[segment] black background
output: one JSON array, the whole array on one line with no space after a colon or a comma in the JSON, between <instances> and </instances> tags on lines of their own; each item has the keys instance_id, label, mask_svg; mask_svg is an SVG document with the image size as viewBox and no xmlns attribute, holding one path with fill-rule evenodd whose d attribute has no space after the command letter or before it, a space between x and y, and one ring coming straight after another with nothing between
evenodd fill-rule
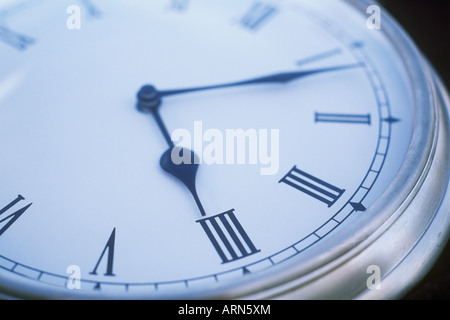
<instances>
[{"instance_id":1,"label":"black background","mask_svg":"<svg viewBox=\"0 0 450 320\"><path fill-rule=\"evenodd\" d=\"M401 24L437 71L447 88L450 86L450 0L380 0L379 3ZM426 300L450 300L450 244L447 244L440 258L425 278L403 298L409 300L415 299Z\"/></svg>"},{"instance_id":2,"label":"black background","mask_svg":"<svg viewBox=\"0 0 450 320\"><path fill-rule=\"evenodd\" d=\"M413 39L424 54L432 64L448 88L450 87L450 4L450 0L379 0L378 2L400 23Z\"/></svg>"}]
</instances>

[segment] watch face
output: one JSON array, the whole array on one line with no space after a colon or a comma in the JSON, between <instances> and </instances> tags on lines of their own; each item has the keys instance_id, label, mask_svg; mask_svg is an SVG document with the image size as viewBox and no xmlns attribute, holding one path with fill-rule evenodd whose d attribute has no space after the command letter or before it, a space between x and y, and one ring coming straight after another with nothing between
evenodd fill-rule
<instances>
[{"instance_id":1,"label":"watch face","mask_svg":"<svg viewBox=\"0 0 450 320\"><path fill-rule=\"evenodd\" d=\"M211 1L136 0L131 3L101 0L83 1L34 1L5 1L0 10L0 178L0 281L3 294L22 297L179 298L243 297L263 291L274 284L285 283L333 260L329 255L355 246L371 236L374 226L387 221L393 212L379 211L381 204L400 207L408 190L388 190L408 159L419 124L418 115L427 114L418 103L417 88L427 92L424 79L413 78L408 62L415 55L394 41L398 29L368 28L366 9L346 1ZM367 277L367 266L383 264L367 260L357 272ZM425 116L420 128L430 128L434 120ZM426 158L427 144L421 150L412 150Z\"/></svg>"}]
</instances>

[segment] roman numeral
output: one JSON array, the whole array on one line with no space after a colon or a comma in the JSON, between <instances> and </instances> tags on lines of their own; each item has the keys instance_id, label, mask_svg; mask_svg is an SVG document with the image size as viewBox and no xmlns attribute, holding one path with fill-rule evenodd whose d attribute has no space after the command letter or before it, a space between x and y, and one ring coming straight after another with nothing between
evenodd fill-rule
<instances>
[{"instance_id":1,"label":"roman numeral","mask_svg":"<svg viewBox=\"0 0 450 320\"><path fill-rule=\"evenodd\" d=\"M258 29L273 16L275 15L278 10L275 6L265 3L262 1L256 1L250 8L240 21L241 25L251 30L256 30Z\"/></svg>"},{"instance_id":2,"label":"roman numeral","mask_svg":"<svg viewBox=\"0 0 450 320\"><path fill-rule=\"evenodd\" d=\"M336 187L303 171L298 169L294 166L279 182L280 183L282 182L324 203L329 207L333 205L345 191L345 190Z\"/></svg>"},{"instance_id":3,"label":"roman numeral","mask_svg":"<svg viewBox=\"0 0 450 320\"><path fill-rule=\"evenodd\" d=\"M17 49L22 51L26 49L30 45L34 43L36 41L32 38L15 32L4 26L0 25L0 41L2 41L7 44L8 44Z\"/></svg>"},{"instance_id":4,"label":"roman numeral","mask_svg":"<svg viewBox=\"0 0 450 320\"><path fill-rule=\"evenodd\" d=\"M251 255L260 251L254 245L234 214L234 208L228 211L211 217L201 219L197 221L200 224L222 260L222 263L228 263Z\"/></svg>"},{"instance_id":5,"label":"roman numeral","mask_svg":"<svg viewBox=\"0 0 450 320\"><path fill-rule=\"evenodd\" d=\"M180 12L185 11L186 11L189 5L189 0L171 0L171 6L170 6L172 10Z\"/></svg>"},{"instance_id":6,"label":"roman numeral","mask_svg":"<svg viewBox=\"0 0 450 320\"><path fill-rule=\"evenodd\" d=\"M101 16L101 11L93 4L91 0L81 0L82 3L86 9L90 17L94 17L97 18Z\"/></svg>"},{"instance_id":7,"label":"roman numeral","mask_svg":"<svg viewBox=\"0 0 450 320\"><path fill-rule=\"evenodd\" d=\"M371 123L371 115L369 114L365 115L355 114L341 114L321 113L317 113L316 111L315 116L315 122L329 122L340 123L361 124L365 124L370 125Z\"/></svg>"},{"instance_id":8,"label":"roman numeral","mask_svg":"<svg viewBox=\"0 0 450 320\"><path fill-rule=\"evenodd\" d=\"M31 203L26 206L7 216L3 218L2 217L3 214L16 205L16 204L25 199L22 195L18 195L18 197L11 202L2 209L0 211L0 227L1 227L0 232L0 236L9 229L14 222L31 206ZM1 226L4 222L5 223L2 228Z\"/></svg>"},{"instance_id":9,"label":"roman numeral","mask_svg":"<svg viewBox=\"0 0 450 320\"><path fill-rule=\"evenodd\" d=\"M115 231L116 229L114 228L97 262L93 270L90 274L97 275L97 268L98 268L101 261L107 250L108 250L107 263L105 276L115 276L113 273L114 248L115 246Z\"/></svg>"}]
</instances>

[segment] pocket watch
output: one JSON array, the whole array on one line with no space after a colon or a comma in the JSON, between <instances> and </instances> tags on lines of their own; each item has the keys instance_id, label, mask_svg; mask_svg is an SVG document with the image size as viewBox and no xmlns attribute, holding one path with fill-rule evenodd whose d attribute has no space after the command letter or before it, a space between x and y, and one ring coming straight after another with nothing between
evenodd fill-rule
<instances>
[{"instance_id":1,"label":"pocket watch","mask_svg":"<svg viewBox=\"0 0 450 320\"><path fill-rule=\"evenodd\" d=\"M1 1L0 23L0 293L3 298L44 299L394 299L402 296L427 273L446 243L449 232L449 155L448 96L436 73L398 23L377 3L366 1L310 0L193 0L115 1L99 0L29 1Z\"/></svg>"}]
</instances>

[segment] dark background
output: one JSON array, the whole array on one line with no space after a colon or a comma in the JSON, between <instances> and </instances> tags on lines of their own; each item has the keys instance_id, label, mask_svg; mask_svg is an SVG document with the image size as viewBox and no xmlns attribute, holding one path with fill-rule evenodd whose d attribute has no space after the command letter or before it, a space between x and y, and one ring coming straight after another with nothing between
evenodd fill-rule
<instances>
[{"instance_id":1,"label":"dark background","mask_svg":"<svg viewBox=\"0 0 450 320\"><path fill-rule=\"evenodd\" d=\"M447 89L450 87L450 0L378 0L379 3L396 18L413 39L421 50L431 63L446 85ZM427 276L411 291L403 298L409 300L450 300L450 242L444 250L442 255Z\"/></svg>"},{"instance_id":2,"label":"dark background","mask_svg":"<svg viewBox=\"0 0 450 320\"><path fill-rule=\"evenodd\" d=\"M438 72L449 89L450 85L450 4L450 0L379 0L378 2L400 23L413 39Z\"/></svg>"}]
</instances>

